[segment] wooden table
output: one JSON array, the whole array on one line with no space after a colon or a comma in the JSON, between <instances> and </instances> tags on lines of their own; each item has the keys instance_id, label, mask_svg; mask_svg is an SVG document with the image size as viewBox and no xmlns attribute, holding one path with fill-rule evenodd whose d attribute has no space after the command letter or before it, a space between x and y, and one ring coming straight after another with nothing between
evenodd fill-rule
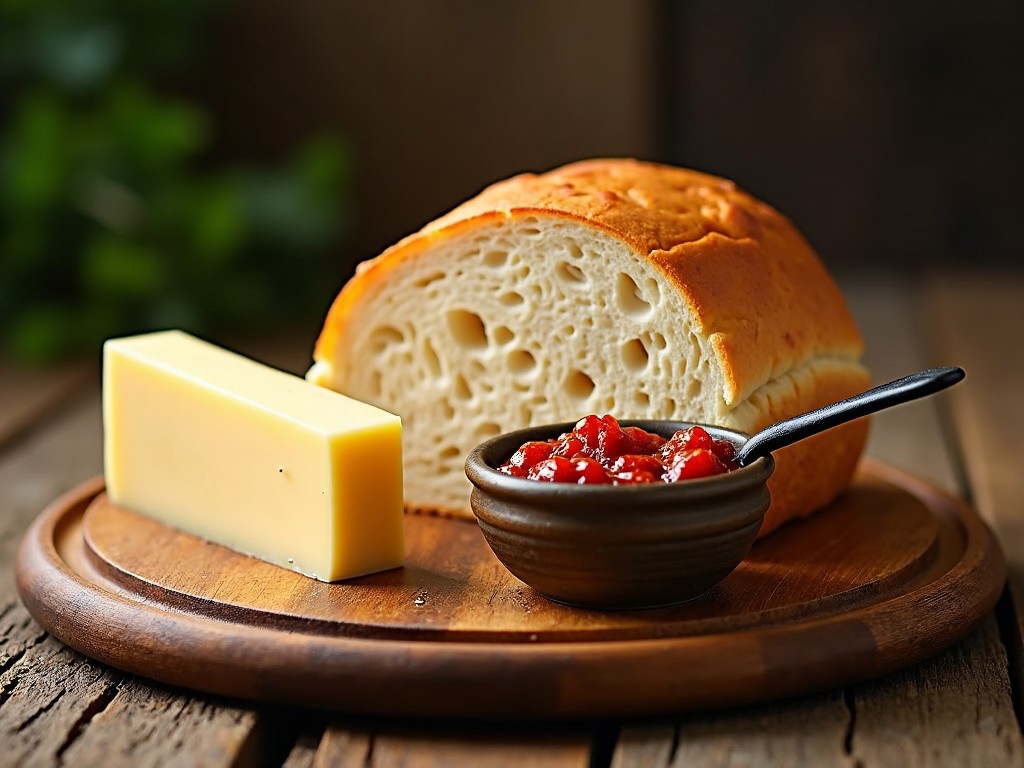
<instances>
[{"instance_id":1,"label":"wooden table","mask_svg":"<svg viewBox=\"0 0 1024 768\"><path fill-rule=\"evenodd\" d=\"M934 364L960 364L968 371L968 380L953 391L876 417L868 453L968 499L999 535L1011 569L1010 583L995 613L961 643L936 658L876 681L793 700L735 711L668 717L653 721L494 726L373 720L255 705L158 686L88 660L46 634L30 617L16 595L11 566L19 539L32 518L58 494L101 471L101 433L98 377L94 366L78 366L44 374L0 368L0 765L158 765L559 766L765 766L780 765L913 766L1024 765L1024 678L1022 674L1024 615L1024 338L1024 274L843 281L868 344L867 362L879 381ZM247 351L269 362L301 371L307 350L263 344Z\"/></svg>"}]
</instances>

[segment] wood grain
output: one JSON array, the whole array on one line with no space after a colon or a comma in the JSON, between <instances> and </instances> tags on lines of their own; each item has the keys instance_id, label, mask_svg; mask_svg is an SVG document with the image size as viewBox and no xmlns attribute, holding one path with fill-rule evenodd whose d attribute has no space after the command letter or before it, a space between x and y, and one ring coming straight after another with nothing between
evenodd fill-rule
<instances>
[{"instance_id":1,"label":"wood grain","mask_svg":"<svg viewBox=\"0 0 1024 768\"><path fill-rule=\"evenodd\" d=\"M1024 380L1024 325L1020 321L1024 284L1024 275L1019 273L988 275L948 274L934 277L925 287L923 303L928 323L935 329L934 346L945 357L958 360L970 377L958 391L951 393L953 427L961 449L961 459L975 506L998 534L1007 556L1010 574L1008 588L1000 615L1002 641L1008 654L1011 691L1018 727L1024 728L1024 507L1021 502L1021 458L1024 454L1024 399L1021 395L1021 384Z\"/></svg>"},{"instance_id":2,"label":"wood grain","mask_svg":"<svg viewBox=\"0 0 1024 768\"><path fill-rule=\"evenodd\" d=\"M281 768L313 768L319 746L323 736L324 730L321 726L320 728L301 733L296 739L283 763ZM334 765L341 765L338 760Z\"/></svg>"},{"instance_id":3,"label":"wood grain","mask_svg":"<svg viewBox=\"0 0 1024 768\"><path fill-rule=\"evenodd\" d=\"M1009 685L1005 675L1007 661L994 618L990 617L981 627L963 642L941 656L927 661L902 674L854 689L854 714L856 726L851 743L851 752L863 766L895 765L917 768L927 766L1007 766L1024 764L1024 744L1011 706Z\"/></svg>"},{"instance_id":4,"label":"wood grain","mask_svg":"<svg viewBox=\"0 0 1024 768\"><path fill-rule=\"evenodd\" d=\"M145 767L167 765L169 755L180 755L181 765L228 765L245 763L250 744L255 742L257 733L250 708L213 698L205 699L182 695L179 691L151 685L143 681L129 679L121 682L89 723L63 753L63 759L70 765L94 765L109 764Z\"/></svg>"},{"instance_id":5,"label":"wood grain","mask_svg":"<svg viewBox=\"0 0 1024 768\"><path fill-rule=\"evenodd\" d=\"M530 642L666 637L722 632L849 609L893 590L932 580L949 563L935 557L940 537L955 538L950 522L880 478L865 474L850 492L825 513L757 544L741 566L704 599L661 610L611 612L579 610L547 601L506 571L487 547L477 525L435 517L409 516L406 521L406 567L335 584L325 584L200 540L110 503L104 494L91 503L81 524L87 552L104 577L126 591L190 611L197 602L214 602L232 610L232 618L270 626L286 621L281 614L336 634L395 639Z\"/></svg>"},{"instance_id":6,"label":"wood grain","mask_svg":"<svg viewBox=\"0 0 1024 768\"><path fill-rule=\"evenodd\" d=\"M90 363L74 363L53 369L43 370L26 369L15 365L9 361L0 360L0 432L0 446L41 419L52 413L70 398L84 391L91 391L98 376L98 366Z\"/></svg>"},{"instance_id":7,"label":"wood grain","mask_svg":"<svg viewBox=\"0 0 1024 768\"><path fill-rule=\"evenodd\" d=\"M68 746L96 713L104 708L113 694L121 675L99 664L84 659L51 637L43 637L32 641L0 677L0 740L4 744L3 759L14 765L51 765L59 762Z\"/></svg>"},{"instance_id":8,"label":"wood grain","mask_svg":"<svg viewBox=\"0 0 1024 768\"><path fill-rule=\"evenodd\" d=\"M877 278L846 284L845 293L865 340L865 361L875 383L882 383L915 371L938 365L956 363L932 357L920 334L924 322L920 315L917 295L905 280ZM952 452L940 418L943 406L948 402L949 392L903 405L873 416L866 454L908 471L951 493L958 494L961 490L956 468L956 458Z\"/></svg>"},{"instance_id":9,"label":"wood grain","mask_svg":"<svg viewBox=\"0 0 1024 768\"><path fill-rule=\"evenodd\" d=\"M714 609L696 603L673 609L674 623L663 610L610 615L604 624L627 620L608 637L581 611L576 632L564 640L543 638L527 612L511 612L497 637L436 629L412 640L383 631L380 622L353 632L373 593L360 586L366 597L346 607L349 614L312 620L296 611L247 610L220 600L234 580L247 582L252 595L272 594L279 587L281 602L293 608L294 588L281 571L280 580L256 580L251 564L243 561L233 572L203 567L210 579L202 595L181 595L182 568L170 569L168 583L108 579L95 568L81 520L102 486L98 479L58 500L37 519L20 549L17 569L20 591L33 615L65 641L93 657L155 679L224 694L371 714L477 718L575 717L644 714L747 703L831 686L902 667L948 646L981 619L995 603L1003 582L1002 563L987 531L968 508L906 476L880 466L869 466L845 499L850 506L829 510L772 538L801 538L806 557L753 563L770 582L773 568L787 574L764 598L771 607L752 619L729 603L727 590L704 598ZM843 562L843 553L871 552L870 542L880 541L879 559L892 560L882 521L912 520L921 504L935 517L937 537L918 566L881 578L870 560ZM859 575L871 589L854 589L848 603L838 599L804 600L801 569L834 539L843 545L832 556L834 573ZM181 563L236 555L180 533L182 548L154 540L146 526L134 536L129 523L118 532L135 543L125 550L154 554L166 550ZM466 585L484 548L468 547L456 536L440 554L444 560L419 562L421 571L455 563L464 580L449 578L451 594L473 595ZM454 601L456 622L478 603ZM828 592L829 580L811 568L812 580ZM307 582L340 595L348 586ZM461 521L435 520L436 524L467 530ZM873 522L857 513L861 507L881 516ZM795 603L785 606L784 593L796 595ZM414 549L417 526L407 531ZM664 635L666 621L676 634Z\"/></svg>"},{"instance_id":10,"label":"wood grain","mask_svg":"<svg viewBox=\"0 0 1024 768\"><path fill-rule=\"evenodd\" d=\"M513 766L520 768L586 768L589 764L591 731L579 727L562 729L515 726L505 726L500 729L452 725L422 726L383 724L371 731L345 723L334 723L327 727L313 762L313 766L350 766L354 768L502 768Z\"/></svg>"},{"instance_id":11,"label":"wood grain","mask_svg":"<svg viewBox=\"0 0 1024 768\"><path fill-rule=\"evenodd\" d=\"M1024 397L1021 392L1024 381L1024 321L1024 293L1020 274L982 277L950 275L930 281L923 296L929 322L935 330L934 346L944 358L955 359L967 372L967 380L950 394L954 422L974 503L981 514L998 532L1009 562L1024 573L1024 519L1021 502L1021 471L1024 452Z\"/></svg>"},{"instance_id":12,"label":"wood grain","mask_svg":"<svg viewBox=\"0 0 1024 768\"><path fill-rule=\"evenodd\" d=\"M846 751L844 745L849 723L849 713L840 690L795 700L710 715L694 715L669 723L628 728L623 732L611 768L646 768L650 766L685 768L692 766L718 766L724 768L745 768L749 766L769 768L798 765L817 766L855 766L854 760Z\"/></svg>"}]
</instances>

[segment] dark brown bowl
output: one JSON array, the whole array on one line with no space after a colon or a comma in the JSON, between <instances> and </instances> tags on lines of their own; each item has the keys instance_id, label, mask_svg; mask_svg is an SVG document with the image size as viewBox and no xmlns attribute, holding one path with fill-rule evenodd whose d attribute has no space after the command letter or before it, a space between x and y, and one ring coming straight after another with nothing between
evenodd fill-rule
<instances>
[{"instance_id":1,"label":"dark brown bowl","mask_svg":"<svg viewBox=\"0 0 1024 768\"><path fill-rule=\"evenodd\" d=\"M650 608L680 603L700 596L734 570L752 546L770 501L766 482L775 468L771 455L724 475L682 482L616 486L551 483L515 477L496 471L525 442L555 438L573 428L572 422L531 428L508 433L484 442L468 455L465 472L474 486L470 502L487 542L498 558L513 574L548 598L562 603L597 608ZM671 421L621 421L622 426L636 426L667 438L692 423ZM748 437L742 433L713 426L704 426L715 438L731 440L738 448Z\"/></svg>"}]
</instances>

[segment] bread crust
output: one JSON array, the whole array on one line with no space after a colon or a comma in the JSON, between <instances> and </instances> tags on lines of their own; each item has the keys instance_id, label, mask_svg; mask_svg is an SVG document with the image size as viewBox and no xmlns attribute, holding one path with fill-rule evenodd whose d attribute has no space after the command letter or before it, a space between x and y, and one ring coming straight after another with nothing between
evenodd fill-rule
<instances>
[{"instance_id":1,"label":"bread crust","mask_svg":"<svg viewBox=\"0 0 1024 768\"><path fill-rule=\"evenodd\" d=\"M376 290L404 260L416 257L434 244L496 219L535 216L565 217L598 227L622 241L664 274L687 304L702 334L708 338L723 371L721 414L729 414L766 387L816 362L834 362L826 374L803 378L787 393L759 407L756 423L741 425L748 431L863 390L870 380L859 362L863 343L843 298L818 256L792 223L773 208L737 188L732 182L703 173L635 160L605 159L575 163L543 174L523 174L495 184L360 267L334 301L314 350L315 360L330 360L351 312L369 291ZM868 423L863 420L778 452L776 474L772 481L773 503L762 533L770 532L789 519L805 515L829 501L848 484L865 439Z\"/></svg>"}]
</instances>

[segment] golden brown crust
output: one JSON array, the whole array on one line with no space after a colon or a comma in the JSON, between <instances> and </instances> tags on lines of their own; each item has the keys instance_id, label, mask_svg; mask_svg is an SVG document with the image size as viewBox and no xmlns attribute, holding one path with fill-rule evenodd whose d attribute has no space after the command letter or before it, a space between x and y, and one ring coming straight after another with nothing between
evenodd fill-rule
<instances>
[{"instance_id":1,"label":"golden brown crust","mask_svg":"<svg viewBox=\"0 0 1024 768\"><path fill-rule=\"evenodd\" d=\"M736 188L732 182L698 172L632 160L589 160L538 175L526 174L499 182L385 251L382 255L360 266L357 276L345 286L332 307L314 353L321 360L334 345L335 336L349 310L365 289L383 279L402 259L411 258L431 243L500 216L555 215L578 219L600 227L628 243L664 271L686 297L697 321L708 335L716 334L715 343L727 378L725 394L727 406L740 402L758 387L805 360L825 353L858 359L863 344L842 297L817 256L789 220L769 206Z\"/></svg>"},{"instance_id":2,"label":"golden brown crust","mask_svg":"<svg viewBox=\"0 0 1024 768\"><path fill-rule=\"evenodd\" d=\"M865 389L867 376L856 364L862 349L861 339L840 293L815 253L788 219L728 181L698 172L632 160L593 160L566 166L541 175L525 174L499 182L361 266L335 300L315 349L316 360L329 359L349 313L365 293L379 288L398 264L423 252L430 245L487 222L506 217L555 216L574 219L602 229L626 243L666 275L682 295L719 360L723 376L723 412L729 412L767 384L814 360L845 360L847 373L805 385L765 410L766 423ZM775 500L765 526L765 532L828 501L847 483L863 446L866 425L851 425L780 453L772 489Z\"/></svg>"},{"instance_id":3,"label":"golden brown crust","mask_svg":"<svg viewBox=\"0 0 1024 768\"><path fill-rule=\"evenodd\" d=\"M772 502L758 536L763 537L790 520L807 516L828 503L849 485L868 435L870 418L862 418L774 452L776 470L769 482ZM759 421L749 429L756 431L785 418L844 399L865 390L870 384L867 372L861 368L837 367L811 375L798 375L794 386L787 395L775 397L763 409Z\"/></svg>"}]
</instances>

